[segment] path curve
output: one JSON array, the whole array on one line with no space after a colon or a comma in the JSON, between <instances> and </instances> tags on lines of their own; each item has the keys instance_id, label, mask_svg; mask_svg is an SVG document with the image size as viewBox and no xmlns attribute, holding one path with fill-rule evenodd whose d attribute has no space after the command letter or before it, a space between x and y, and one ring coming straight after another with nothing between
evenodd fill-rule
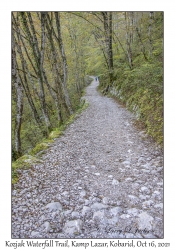
<instances>
[{"instance_id":1,"label":"path curve","mask_svg":"<svg viewBox=\"0 0 175 250\"><path fill-rule=\"evenodd\" d=\"M62 136L55 141L42 157L43 163L33 165L31 169L23 171L19 170L21 176L19 181L12 192L12 238L163 238L163 157L160 149L150 142L143 132L138 132L133 125L134 116L128 111L110 98L102 96L96 90L98 83L94 80L91 85L87 87L86 98L89 103L89 107L67 128Z\"/></svg>"}]
</instances>

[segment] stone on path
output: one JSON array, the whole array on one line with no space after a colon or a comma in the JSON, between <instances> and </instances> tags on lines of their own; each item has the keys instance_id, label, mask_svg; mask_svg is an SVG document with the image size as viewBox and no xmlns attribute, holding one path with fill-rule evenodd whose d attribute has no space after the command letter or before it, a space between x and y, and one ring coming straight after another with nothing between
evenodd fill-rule
<instances>
[{"instance_id":1,"label":"stone on path","mask_svg":"<svg viewBox=\"0 0 175 250\"><path fill-rule=\"evenodd\" d=\"M78 219L79 220L74 220L66 222L66 223L63 229L64 233L70 235L75 235L80 233L82 229L83 224L82 220Z\"/></svg>"},{"instance_id":2,"label":"stone on path","mask_svg":"<svg viewBox=\"0 0 175 250\"><path fill-rule=\"evenodd\" d=\"M86 191L84 190L83 190L80 192L80 196L83 197L87 196L86 195Z\"/></svg>"},{"instance_id":3,"label":"stone on path","mask_svg":"<svg viewBox=\"0 0 175 250\"><path fill-rule=\"evenodd\" d=\"M153 207L158 208L164 209L163 208L163 203L158 203L160 204L157 204Z\"/></svg>"},{"instance_id":4,"label":"stone on path","mask_svg":"<svg viewBox=\"0 0 175 250\"><path fill-rule=\"evenodd\" d=\"M46 205L46 208L49 209L50 212L54 212L58 210L61 211L62 209L62 205L58 202L52 202L54 203L50 203Z\"/></svg>"},{"instance_id":5,"label":"stone on path","mask_svg":"<svg viewBox=\"0 0 175 250\"><path fill-rule=\"evenodd\" d=\"M104 210L100 210L95 212L94 211L93 218L94 219L103 219L104 217Z\"/></svg>"},{"instance_id":6,"label":"stone on path","mask_svg":"<svg viewBox=\"0 0 175 250\"><path fill-rule=\"evenodd\" d=\"M132 178L126 178L125 181L132 181Z\"/></svg>"},{"instance_id":7,"label":"stone on path","mask_svg":"<svg viewBox=\"0 0 175 250\"><path fill-rule=\"evenodd\" d=\"M151 200L146 200L148 201L144 201L142 205L144 206L142 207L150 207L154 202Z\"/></svg>"},{"instance_id":8,"label":"stone on path","mask_svg":"<svg viewBox=\"0 0 175 250\"><path fill-rule=\"evenodd\" d=\"M131 216L127 214L123 214L119 217L123 219L127 219L131 217Z\"/></svg>"},{"instance_id":9,"label":"stone on path","mask_svg":"<svg viewBox=\"0 0 175 250\"><path fill-rule=\"evenodd\" d=\"M150 230L152 229L152 225L153 217L148 214L149 213L144 212L138 215L139 219L138 220L138 225L140 230L144 230L145 229Z\"/></svg>"},{"instance_id":10,"label":"stone on path","mask_svg":"<svg viewBox=\"0 0 175 250\"><path fill-rule=\"evenodd\" d=\"M130 165L130 161L123 161L122 164L125 165Z\"/></svg>"},{"instance_id":11,"label":"stone on path","mask_svg":"<svg viewBox=\"0 0 175 250\"><path fill-rule=\"evenodd\" d=\"M135 200L138 201L139 200L138 197L137 197L133 195L128 195L128 196L131 200Z\"/></svg>"},{"instance_id":12,"label":"stone on path","mask_svg":"<svg viewBox=\"0 0 175 250\"><path fill-rule=\"evenodd\" d=\"M113 208L112 208L109 210L111 214L115 216L121 212L122 212L122 209L119 207L115 207Z\"/></svg>"},{"instance_id":13,"label":"stone on path","mask_svg":"<svg viewBox=\"0 0 175 250\"><path fill-rule=\"evenodd\" d=\"M96 176L100 176L100 173L95 173Z\"/></svg>"},{"instance_id":14,"label":"stone on path","mask_svg":"<svg viewBox=\"0 0 175 250\"><path fill-rule=\"evenodd\" d=\"M88 206L84 206L82 210L82 214L83 216L91 210Z\"/></svg>"},{"instance_id":15,"label":"stone on path","mask_svg":"<svg viewBox=\"0 0 175 250\"><path fill-rule=\"evenodd\" d=\"M109 175L108 178L113 178L113 175Z\"/></svg>"},{"instance_id":16,"label":"stone on path","mask_svg":"<svg viewBox=\"0 0 175 250\"><path fill-rule=\"evenodd\" d=\"M68 210L67 209L64 213L65 216L69 215L72 211L72 209Z\"/></svg>"},{"instance_id":17,"label":"stone on path","mask_svg":"<svg viewBox=\"0 0 175 250\"><path fill-rule=\"evenodd\" d=\"M40 233L35 231L32 231L31 234L32 237L36 237L40 235Z\"/></svg>"},{"instance_id":18,"label":"stone on path","mask_svg":"<svg viewBox=\"0 0 175 250\"><path fill-rule=\"evenodd\" d=\"M102 200L102 203L106 205L109 203L109 199L106 197L105 196Z\"/></svg>"},{"instance_id":19,"label":"stone on path","mask_svg":"<svg viewBox=\"0 0 175 250\"><path fill-rule=\"evenodd\" d=\"M98 210L104 209L108 207L108 206L101 203L95 203L92 205L91 206L92 209L97 211Z\"/></svg>"},{"instance_id":20,"label":"stone on path","mask_svg":"<svg viewBox=\"0 0 175 250\"><path fill-rule=\"evenodd\" d=\"M113 185L118 185L120 183L115 179L113 179L112 184Z\"/></svg>"},{"instance_id":21,"label":"stone on path","mask_svg":"<svg viewBox=\"0 0 175 250\"><path fill-rule=\"evenodd\" d=\"M127 213L135 216L138 214L138 209L134 208L130 208L132 209L127 210Z\"/></svg>"},{"instance_id":22,"label":"stone on path","mask_svg":"<svg viewBox=\"0 0 175 250\"><path fill-rule=\"evenodd\" d=\"M147 187L143 186L145 187L141 187L140 191L143 193L149 194L150 192L150 191Z\"/></svg>"},{"instance_id":23,"label":"stone on path","mask_svg":"<svg viewBox=\"0 0 175 250\"><path fill-rule=\"evenodd\" d=\"M51 228L50 225L50 223L46 221L44 224L44 225L46 232L49 232Z\"/></svg>"},{"instance_id":24,"label":"stone on path","mask_svg":"<svg viewBox=\"0 0 175 250\"><path fill-rule=\"evenodd\" d=\"M96 166L95 165L91 165L92 168L96 168Z\"/></svg>"},{"instance_id":25,"label":"stone on path","mask_svg":"<svg viewBox=\"0 0 175 250\"><path fill-rule=\"evenodd\" d=\"M108 224L111 225L116 225L118 223L119 219L120 218L116 216L110 219L108 219Z\"/></svg>"},{"instance_id":26,"label":"stone on path","mask_svg":"<svg viewBox=\"0 0 175 250\"><path fill-rule=\"evenodd\" d=\"M79 218L79 212L75 211L73 211L71 215L73 219L75 219Z\"/></svg>"}]
</instances>

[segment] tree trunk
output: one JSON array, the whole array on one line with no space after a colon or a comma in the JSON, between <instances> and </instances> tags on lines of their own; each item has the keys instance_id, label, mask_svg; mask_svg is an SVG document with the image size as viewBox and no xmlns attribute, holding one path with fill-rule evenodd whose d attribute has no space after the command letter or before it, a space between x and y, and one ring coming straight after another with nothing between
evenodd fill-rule
<instances>
[{"instance_id":1,"label":"tree trunk","mask_svg":"<svg viewBox=\"0 0 175 250\"><path fill-rule=\"evenodd\" d=\"M152 57L153 46L152 41L152 30L153 16L153 12L150 12L149 15L150 18L149 23L148 34L149 38L149 42L150 46L149 53L150 57Z\"/></svg>"},{"instance_id":2,"label":"tree trunk","mask_svg":"<svg viewBox=\"0 0 175 250\"><path fill-rule=\"evenodd\" d=\"M96 41L99 45L102 52L105 60L106 68L109 70L108 60L105 53L104 46L100 43L100 39L101 37L97 34L99 33L93 32L92 33L94 36Z\"/></svg>"},{"instance_id":3,"label":"tree trunk","mask_svg":"<svg viewBox=\"0 0 175 250\"><path fill-rule=\"evenodd\" d=\"M62 85L65 97L66 103L68 107L70 114L74 113L73 112L69 96L67 88L67 62L65 53L62 39L60 23L60 16L58 12L55 12L56 23L58 35L58 41L60 52L62 57L63 65L64 79L62 83Z\"/></svg>"},{"instance_id":4,"label":"tree trunk","mask_svg":"<svg viewBox=\"0 0 175 250\"><path fill-rule=\"evenodd\" d=\"M112 12L110 12L109 15L109 46L108 50L109 50L108 52L109 56L109 60L110 76L110 82L112 86L113 80L113 56L112 43L112 39L113 41L112 36Z\"/></svg>"},{"instance_id":5,"label":"tree trunk","mask_svg":"<svg viewBox=\"0 0 175 250\"><path fill-rule=\"evenodd\" d=\"M145 60L147 60L146 51L146 50L141 38L141 34L140 34L138 29L136 26L136 31L138 35L141 45L141 50L144 56Z\"/></svg>"},{"instance_id":6,"label":"tree trunk","mask_svg":"<svg viewBox=\"0 0 175 250\"><path fill-rule=\"evenodd\" d=\"M112 12L109 13L109 17L107 12L102 12L103 20L105 35L106 46L106 50L108 61L109 71L110 85L112 85L113 81L113 57L112 42L113 38L112 40Z\"/></svg>"},{"instance_id":7,"label":"tree trunk","mask_svg":"<svg viewBox=\"0 0 175 250\"><path fill-rule=\"evenodd\" d=\"M130 12L130 27L131 25L130 34L130 40L133 45L134 39L134 12Z\"/></svg>"},{"instance_id":8,"label":"tree trunk","mask_svg":"<svg viewBox=\"0 0 175 250\"><path fill-rule=\"evenodd\" d=\"M131 69L133 68L132 55L131 43L130 38L129 32L128 21L127 14L125 11L125 20L126 34L126 38L127 52L128 60L130 68Z\"/></svg>"},{"instance_id":9,"label":"tree trunk","mask_svg":"<svg viewBox=\"0 0 175 250\"><path fill-rule=\"evenodd\" d=\"M24 29L26 32L28 37L29 43L32 49L36 64L37 68L37 72L38 82L40 90L39 96L44 119L47 130L46 132L48 136L48 134L51 130L52 129L46 105L44 88L43 81L43 62L44 58L45 38L45 16L44 12L41 16L42 16L41 21L41 52L40 52L36 35L36 33L33 22L30 12L27 13L29 20L30 26L33 36L32 36L29 28L28 25L25 13L24 12L20 12L21 17L23 21L23 25Z\"/></svg>"},{"instance_id":10,"label":"tree trunk","mask_svg":"<svg viewBox=\"0 0 175 250\"><path fill-rule=\"evenodd\" d=\"M69 108L67 104L65 96L62 92L61 86L60 81L61 83L61 76L59 70L58 61L58 57L54 43L52 35L52 31L49 27L49 25L47 21L46 22L46 26L48 34L48 38L50 45L50 47L52 55L53 62L53 66L55 73L54 77L56 89L57 89L57 101L58 115L58 117L60 113L61 114L60 117L61 121L59 122L63 122L62 118L61 109L61 104L59 100L60 99L63 105L66 110L66 112L70 113L69 110ZM59 94L59 99L58 97ZM53 71L52 72L53 74Z\"/></svg>"},{"instance_id":11,"label":"tree trunk","mask_svg":"<svg viewBox=\"0 0 175 250\"><path fill-rule=\"evenodd\" d=\"M50 85L47 79L47 77L45 73L45 70L44 72L44 78L47 86L53 99L54 100L57 111L58 117L58 123L61 124L63 123L62 115L61 110L61 106L58 96L58 86L56 82L58 81L56 80L55 81L55 77L57 79L59 77L55 76L57 77L54 76L55 84L56 90L53 90L53 89Z\"/></svg>"},{"instance_id":12,"label":"tree trunk","mask_svg":"<svg viewBox=\"0 0 175 250\"><path fill-rule=\"evenodd\" d=\"M16 57L15 47L13 31L12 34L12 81L14 84L16 91L17 100L16 107L16 115L15 134L15 150L18 158L19 157L20 157L22 153L21 146L21 140L20 135L22 119L23 109L23 91L19 75L17 70Z\"/></svg>"},{"instance_id":13,"label":"tree trunk","mask_svg":"<svg viewBox=\"0 0 175 250\"><path fill-rule=\"evenodd\" d=\"M40 77L39 80L40 92L41 102L44 118L47 128L48 132L50 132L52 128L51 127L50 121L47 110L46 105L45 99L45 95L43 81L44 80L43 73L43 64L44 60L45 42L45 13L42 13L41 11L41 50L40 54L39 51L38 44L34 27L33 23L29 18L30 22L34 37L34 39L39 56L40 60L40 62L39 67L40 65L39 72Z\"/></svg>"},{"instance_id":14,"label":"tree trunk","mask_svg":"<svg viewBox=\"0 0 175 250\"><path fill-rule=\"evenodd\" d=\"M27 98L28 102L33 114L34 118L36 122L39 126L43 126L42 125L39 115L37 111L31 95L30 90L28 84L28 82L25 71L27 72L30 80L31 82L31 77L29 72L28 69L27 65L22 55L21 53L20 56L22 61L23 72L23 76L25 83L24 85L21 79L21 82L22 84ZM20 53L22 52L18 52Z\"/></svg>"},{"instance_id":15,"label":"tree trunk","mask_svg":"<svg viewBox=\"0 0 175 250\"><path fill-rule=\"evenodd\" d=\"M28 84L27 76L25 75L28 75L30 81L32 81L32 77L31 76L25 59L24 58L22 50L20 44L20 31L17 25L16 26L17 31L18 43L15 38L16 37L13 37L14 41L13 41L17 48L18 52L18 53L20 56L23 74L23 78L24 78L25 83L24 85L21 78L21 82L25 91L26 96L27 98L35 120L40 127L41 125L41 121L37 111L31 95L30 90ZM17 62L16 65L17 67ZM15 23L15 20L14 21Z\"/></svg>"}]
</instances>

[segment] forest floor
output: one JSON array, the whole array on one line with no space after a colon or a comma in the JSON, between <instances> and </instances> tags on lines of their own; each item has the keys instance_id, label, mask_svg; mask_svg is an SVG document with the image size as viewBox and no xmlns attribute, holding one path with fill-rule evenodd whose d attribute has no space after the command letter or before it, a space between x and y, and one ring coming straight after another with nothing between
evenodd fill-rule
<instances>
[{"instance_id":1,"label":"forest floor","mask_svg":"<svg viewBox=\"0 0 175 250\"><path fill-rule=\"evenodd\" d=\"M94 81L87 87L86 98L89 103L89 107L65 130L63 135L55 140L54 142L41 158L43 162L35 164L29 169L23 170L18 170L20 174L20 179L14 186L12 193L12 238L163 238L163 154L160 148L147 137L143 131L138 131L134 126L135 116L128 111L114 100L100 95L97 90L98 82Z\"/></svg>"}]
</instances>

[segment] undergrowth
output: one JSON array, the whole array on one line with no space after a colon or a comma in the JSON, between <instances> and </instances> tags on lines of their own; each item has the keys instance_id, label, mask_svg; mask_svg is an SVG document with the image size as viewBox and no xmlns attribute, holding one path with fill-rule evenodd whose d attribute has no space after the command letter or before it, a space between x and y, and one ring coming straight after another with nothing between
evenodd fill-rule
<instances>
[{"instance_id":1,"label":"undergrowth","mask_svg":"<svg viewBox=\"0 0 175 250\"><path fill-rule=\"evenodd\" d=\"M143 62L137 58L134 62L136 67L132 70L129 69L126 64L122 64L117 68L115 70L115 78L113 84L109 89L107 94L109 94L115 97L127 107L131 111L135 113L137 119L143 123L145 127L146 131L159 145L163 146L163 69L162 62L154 61ZM107 82L105 75L102 84L101 82L99 89L104 95L106 86L105 82Z\"/></svg>"},{"instance_id":2,"label":"undergrowth","mask_svg":"<svg viewBox=\"0 0 175 250\"><path fill-rule=\"evenodd\" d=\"M18 180L19 177L17 169L27 169L31 167L33 163L40 163L43 161L42 160L38 158L43 154L44 154L46 149L54 142L54 139L60 137L63 133L63 132L66 128L68 126L76 119L81 112L87 108L89 104L84 100L84 101L80 103L78 108L76 112L68 118L66 122L60 126L52 130L49 135L48 139L44 139L39 143L32 149L27 153L29 154L24 155L16 160L17 161L12 162L12 184L15 184Z\"/></svg>"}]
</instances>

